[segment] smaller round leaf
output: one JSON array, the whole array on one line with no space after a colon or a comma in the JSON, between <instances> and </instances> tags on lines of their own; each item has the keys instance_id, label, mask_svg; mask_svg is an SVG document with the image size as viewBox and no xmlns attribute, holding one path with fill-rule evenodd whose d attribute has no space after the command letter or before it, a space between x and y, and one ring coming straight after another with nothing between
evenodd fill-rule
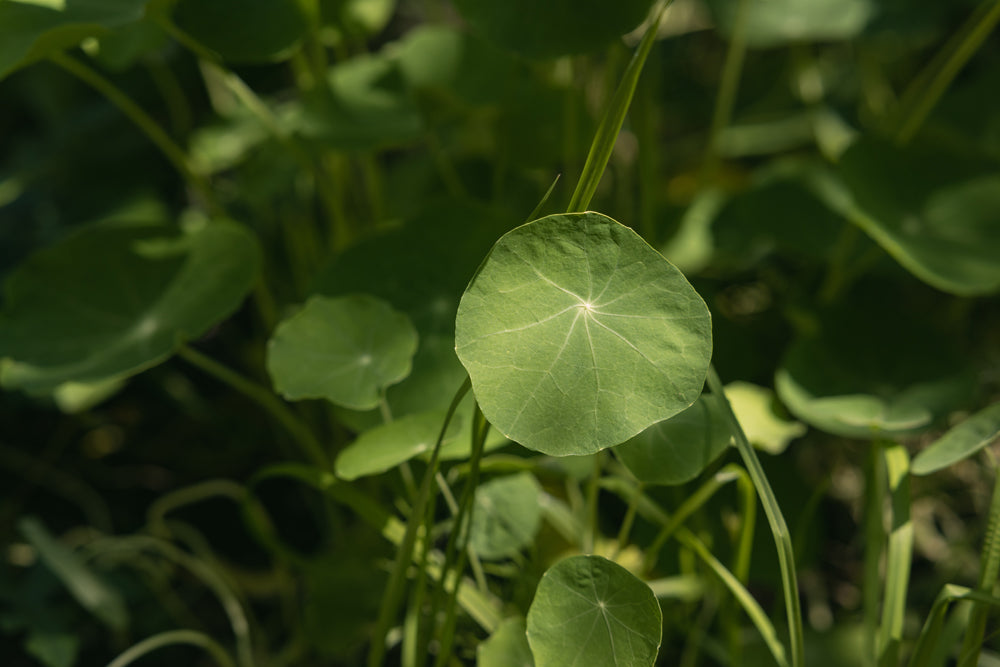
<instances>
[{"instance_id":1,"label":"smaller round leaf","mask_svg":"<svg viewBox=\"0 0 1000 667\"><path fill-rule=\"evenodd\" d=\"M637 436L613 449L614 453L636 478L645 483L651 484L674 485L683 483L695 478L728 446L732 434L718 399L704 393L691 407L669 419L660 422L648 428Z\"/></svg>"},{"instance_id":2,"label":"smaller round leaf","mask_svg":"<svg viewBox=\"0 0 1000 667\"><path fill-rule=\"evenodd\" d=\"M346 480L382 473L416 456L432 451L436 442L447 411L435 410L406 416L366 431L339 453L334 466L338 476ZM467 434L461 428L461 416L455 413L446 431L441 447Z\"/></svg>"},{"instance_id":3,"label":"smaller round leaf","mask_svg":"<svg viewBox=\"0 0 1000 667\"><path fill-rule=\"evenodd\" d=\"M380 299L369 295L359 294L336 298L312 297L301 310L278 325L268 345L267 367L276 390L288 399L325 398L336 404L358 410L377 407L381 389L405 378L410 372L412 359L417 347L417 334L408 317Z\"/></svg>"},{"instance_id":4,"label":"smaller round leaf","mask_svg":"<svg viewBox=\"0 0 1000 667\"><path fill-rule=\"evenodd\" d=\"M540 488L536 480L530 473L526 472L494 479L481 485L476 489L475 501L470 530L470 545L483 560L495 560L512 556L532 543L541 521L541 507L538 500Z\"/></svg>"},{"instance_id":5,"label":"smaller round leaf","mask_svg":"<svg viewBox=\"0 0 1000 667\"><path fill-rule=\"evenodd\" d=\"M655 663L662 635L662 613L658 602L648 585L617 564L598 556L581 555L564 559L549 569L542 577L527 616L527 636L537 667L564 667L568 665L615 665L619 667L649 667Z\"/></svg>"},{"instance_id":6,"label":"smaller round leaf","mask_svg":"<svg viewBox=\"0 0 1000 667\"><path fill-rule=\"evenodd\" d=\"M526 637L526 620L519 616L504 620L491 636L477 647L477 667L534 667L534 662L529 644Z\"/></svg>"}]
</instances>

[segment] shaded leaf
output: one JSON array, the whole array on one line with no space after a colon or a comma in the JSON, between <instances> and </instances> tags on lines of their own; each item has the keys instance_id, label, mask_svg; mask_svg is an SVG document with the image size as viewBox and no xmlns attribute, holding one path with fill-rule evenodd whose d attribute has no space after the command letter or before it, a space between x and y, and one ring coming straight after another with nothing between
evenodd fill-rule
<instances>
[{"instance_id":1,"label":"shaded leaf","mask_svg":"<svg viewBox=\"0 0 1000 667\"><path fill-rule=\"evenodd\" d=\"M129 622L129 616L124 600L118 592L105 584L96 573L92 571L80 557L53 537L42 523L33 517L24 517L18 523L21 532L30 544L37 550L40 557L82 606L110 628L118 632L126 631Z\"/></svg>"},{"instance_id":2,"label":"shaded leaf","mask_svg":"<svg viewBox=\"0 0 1000 667\"><path fill-rule=\"evenodd\" d=\"M568 665L616 665L620 667L647 667L654 664L660 644L662 629L662 611L650 587L622 567L601 557L580 555L564 559L549 569L542 577L527 616L527 636L537 667L564 667Z\"/></svg>"},{"instance_id":3,"label":"shaded leaf","mask_svg":"<svg viewBox=\"0 0 1000 667\"><path fill-rule=\"evenodd\" d=\"M483 560L495 560L513 556L533 542L541 522L541 509L539 501L540 485L530 473L522 473L496 478L477 487L469 537L469 545Z\"/></svg>"},{"instance_id":4,"label":"shaded leaf","mask_svg":"<svg viewBox=\"0 0 1000 667\"><path fill-rule=\"evenodd\" d=\"M670 418L655 424L630 440L614 448L614 453L638 480L651 484L673 485L680 484L695 478L716 458L724 451L730 442L731 434L729 426L719 401L710 395L703 394L691 407Z\"/></svg>"},{"instance_id":5,"label":"shaded leaf","mask_svg":"<svg viewBox=\"0 0 1000 667\"><path fill-rule=\"evenodd\" d=\"M943 291L968 296L992 293L1000 289L1000 181L1000 167L995 163L959 157L920 145L901 149L866 138L853 144L841 158L840 173L853 199L846 214L906 269L925 282Z\"/></svg>"},{"instance_id":6,"label":"shaded leaf","mask_svg":"<svg viewBox=\"0 0 1000 667\"><path fill-rule=\"evenodd\" d=\"M549 216L514 229L497 242L462 296L456 320L456 352L469 373L477 400L488 420L503 434L528 448L554 455L586 454L623 442L645 428L690 406L701 392L711 352L710 316L704 303L680 272L628 228L596 212Z\"/></svg>"},{"instance_id":7,"label":"shaded leaf","mask_svg":"<svg viewBox=\"0 0 1000 667\"><path fill-rule=\"evenodd\" d=\"M179 28L228 61L236 63L258 63L280 60L289 56L304 36L307 25L299 3L285 0L179 0L174 7L172 18Z\"/></svg>"},{"instance_id":8,"label":"shaded leaf","mask_svg":"<svg viewBox=\"0 0 1000 667\"><path fill-rule=\"evenodd\" d=\"M53 1L19 2L4 0L0 2L0 81L15 70L58 51L77 45L86 38L106 34L110 29L141 20L148 0L73 0L69 2Z\"/></svg>"},{"instance_id":9,"label":"shaded leaf","mask_svg":"<svg viewBox=\"0 0 1000 667\"><path fill-rule=\"evenodd\" d=\"M529 644L526 635L526 620L521 616L505 619L489 638L479 644L477 648L477 667L534 667L534 662Z\"/></svg>"},{"instance_id":10,"label":"shaded leaf","mask_svg":"<svg viewBox=\"0 0 1000 667\"><path fill-rule=\"evenodd\" d=\"M188 226L181 231L165 225L117 221L85 227L62 242L46 248L26 260L6 280L6 307L0 318L0 357L8 357L0 369L0 381L5 386L43 394L66 382L94 383L135 374L168 358L182 342L196 338L233 312L240 304L256 279L260 260L256 238L235 223L220 221Z\"/></svg>"},{"instance_id":11,"label":"shaded leaf","mask_svg":"<svg viewBox=\"0 0 1000 667\"><path fill-rule=\"evenodd\" d=\"M653 0L623 0L613 3L596 0L550 0L546 2L535 2L531 0L510 0L506 2L492 2L488 0L455 0L456 7L473 27L489 39L507 48L528 57L545 58L599 50L639 25L648 13Z\"/></svg>"},{"instance_id":12,"label":"shaded leaf","mask_svg":"<svg viewBox=\"0 0 1000 667\"><path fill-rule=\"evenodd\" d=\"M276 391L289 399L323 398L352 409L371 409L378 405L380 391L406 377L410 373L412 357L417 347L417 334L407 316L380 299L366 294L359 294L336 298L312 296L300 311L279 324L268 344L267 367Z\"/></svg>"},{"instance_id":13,"label":"shaded leaf","mask_svg":"<svg viewBox=\"0 0 1000 667\"><path fill-rule=\"evenodd\" d=\"M938 471L975 454L1000 436L1000 402L977 412L946 432L943 436L919 453L912 463L911 472L916 475L926 475Z\"/></svg>"}]
</instances>

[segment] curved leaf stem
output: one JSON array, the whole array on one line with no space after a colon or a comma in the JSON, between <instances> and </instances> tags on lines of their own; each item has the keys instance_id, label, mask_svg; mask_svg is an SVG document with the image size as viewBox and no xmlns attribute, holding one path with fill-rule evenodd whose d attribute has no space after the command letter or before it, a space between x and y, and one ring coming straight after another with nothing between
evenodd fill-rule
<instances>
[{"instance_id":1,"label":"curved leaf stem","mask_svg":"<svg viewBox=\"0 0 1000 667\"><path fill-rule=\"evenodd\" d=\"M899 654L902 638L906 598L912 559L913 541L913 524L910 518L910 494L909 457L905 447L894 443L884 447L882 454L885 462L891 511L891 527L888 537L886 560L886 582L878 646L880 667L894 667L899 664Z\"/></svg>"},{"instance_id":2,"label":"curved leaf stem","mask_svg":"<svg viewBox=\"0 0 1000 667\"><path fill-rule=\"evenodd\" d=\"M107 667L125 667L148 654L163 647L181 644L188 644L200 647L211 656L220 667L235 667L235 663L225 650L214 640L210 636L197 631L186 629L181 629L158 633L139 642L127 649L112 661L108 663Z\"/></svg>"},{"instance_id":3,"label":"curved leaf stem","mask_svg":"<svg viewBox=\"0 0 1000 667\"><path fill-rule=\"evenodd\" d=\"M181 344L177 351L178 356L241 393L255 402L272 415L286 429L300 449L307 460L324 469L329 468L329 462L322 446L309 427L304 423L273 393L263 386L254 382L185 344Z\"/></svg>"},{"instance_id":4,"label":"curved leaf stem","mask_svg":"<svg viewBox=\"0 0 1000 667\"><path fill-rule=\"evenodd\" d=\"M216 199L208 180L194 168L186 153L147 112L140 107L133 99L94 69L65 53L59 52L50 55L49 60L99 92L127 116L160 150L186 181L202 198L205 205L214 216L222 213L222 208Z\"/></svg>"},{"instance_id":5,"label":"curved leaf stem","mask_svg":"<svg viewBox=\"0 0 1000 667\"><path fill-rule=\"evenodd\" d=\"M793 546L786 522L755 451L750 444L725 395L723 385L713 365L710 365L707 380L710 391L718 396L723 406L739 452L756 489L772 532L777 550L789 626L791 667L803 667L805 663L802 616L801 612Z\"/></svg>"},{"instance_id":6,"label":"curved leaf stem","mask_svg":"<svg viewBox=\"0 0 1000 667\"><path fill-rule=\"evenodd\" d=\"M664 12L673 0L659 0L651 11L649 24L637 49L625 71L608 108L599 125L591 146L578 183L567 208L567 212L581 212L587 209L595 193L606 168L636 89L638 80L657 34Z\"/></svg>"}]
</instances>

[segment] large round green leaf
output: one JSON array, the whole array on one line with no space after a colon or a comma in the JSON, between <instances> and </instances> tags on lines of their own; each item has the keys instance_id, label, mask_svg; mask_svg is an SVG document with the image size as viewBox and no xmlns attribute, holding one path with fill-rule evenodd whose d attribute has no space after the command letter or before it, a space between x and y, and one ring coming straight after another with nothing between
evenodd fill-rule
<instances>
[{"instance_id":1,"label":"large round green leaf","mask_svg":"<svg viewBox=\"0 0 1000 667\"><path fill-rule=\"evenodd\" d=\"M680 272L628 228L603 215L591 213L550 216L512 230L497 242L463 294L456 320L456 350L471 379L475 395L489 421L507 437L531 449L554 455L586 454L621 443L648 427L689 407L701 392L711 353L711 321L706 305Z\"/></svg>"},{"instance_id":2,"label":"large round green leaf","mask_svg":"<svg viewBox=\"0 0 1000 667\"><path fill-rule=\"evenodd\" d=\"M360 410L378 407L380 390L405 378L410 372L412 359L417 347L417 333L407 316L380 299L365 293L336 298L312 297L301 310L278 325L268 345L267 366L276 390L289 399L325 398L339 405Z\"/></svg>"},{"instance_id":3,"label":"large round green leaf","mask_svg":"<svg viewBox=\"0 0 1000 667\"><path fill-rule=\"evenodd\" d=\"M1000 164L964 158L921 146L899 148L864 138L855 144L841 157L840 172L854 199L852 219L904 267L922 280L943 291L966 296L992 293L1000 290L1000 190Z\"/></svg>"},{"instance_id":4,"label":"large round green leaf","mask_svg":"<svg viewBox=\"0 0 1000 667\"><path fill-rule=\"evenodd\" d=\"M654 664L660 644L662 629L662 611L650 587L622 567L601 557L580 555L562 560L547 571L540 581L527 616L527 636L537 667L562 667L592 665L615 665L619 667L647 667Z\"/></svg>"},{"instance_id":5,"label":"large round green leaf","mask_svg":"<svg viewBox=\"0 0 1000 667\"><path fill-rule=\"evenodd\" d=\"M807 41L821 41L850 39L861 33L876 12L872 0L768 0L764 2L745 2L741 0L709 0L709 5L722 32L728 35L732 34L741 4L746 4L745 40L748 46L762 48Z\"/></svg>"},{"instance_id":6,"label":"large round green leaf","mask_svg":"<svg viewBox=\"0 0 1000 667\"><path fill-rule=\"evenodd\" d=\"M947 467L973 455L1000 437L1000 403L996 403L979 411L948 431L940 438L918 454L913 461L910 471L916 475L927 475Z\"/></svg>"},{"instance_id":7,"label":"large round green leaf","mask_svg":"<svg viewBox=\"0 0 1000 667\"><path fill-rule=\"evenodd\" d=\"M60 243L36 253L11 274L5 285L6 307L0 318L0 358L7 357L0 379L4 386L45 393L66 382L90 383L137 373L164 360L183 342L197 337L236 309L256 279L260 258L256 238L235 223L218 221L183 229L150 223L103 223L85 228Z\"/></svg>"},{"instance_id":8,"label":"large round green leaf","mask_svg":"<svg viewBox=\"0 0 1000 667\"><path fill-rule=\"evenodd\" d=\"M306 32L307 24L299 3L286 0L179 0L173 10L173 21L184 31L228 61L245 63L266 62L281 59L290 55Z\"/></svg>"},{"instance_id":9,"label":"large round green leaf","mask_svg":"<svg viewBox=\"0 0 1000 667\"><path fill-rule=\"evenodd\" d=\"M533 542L541 521L541 506L539 502L540 487L534 476L527 472L495 478L479 486L476 491L469 538L470 547L484 560L495 560L513 556Z\"/></svg>"},{"instance_id":10,"label":"large round green leaf","mask_svg":"<svg viewBox=\"0 0 1000 667\"><path fill-rule=\"evenodd\" d=\"M531 0L510 0L503 2L488 0L456 0L455 5L470 24L489 39L524 56L544 58L599 50L640 24L651 6L653 0L620 0L616 2L601 0L549 0L542 2Z\"/></svg>"},{"instance_id":11,"label":"large round green leaf","mask_svg":"<svg viewBox=\"0 0 1000 667\"><path fill-rule=\"evenodd\" d=\"M106 34L110 29L141 20L148 0L75 0L68 2L15 2L11 0L0 0L0 81L16 69L55 52L77 45L86 38Z\"/></svg>"},{"instance_id":12,"label":"large round green leaf","mask_svg":"<svg viewBox=\"0 0 1000 667\"><path fill-rule=\"evenodd\" d=\"M614 448L615 455L640 481L651 484L677 485L697 477L729 444L731 431L719 400L711 395L704 394L692 406L671 418L653 425L634 438Z\"/></svg>"}]
</instances>

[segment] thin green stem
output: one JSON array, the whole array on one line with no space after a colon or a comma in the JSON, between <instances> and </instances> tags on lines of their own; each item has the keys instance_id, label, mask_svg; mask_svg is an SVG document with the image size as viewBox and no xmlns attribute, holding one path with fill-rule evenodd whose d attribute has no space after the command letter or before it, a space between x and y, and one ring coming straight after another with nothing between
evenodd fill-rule
<instances>
[{"instance_id":1,"label":"thin green stem","mask_svg":"<svg viewBox=\"0 0 1000 667\"><path fill-rule=\"evenodd\" d=\"M707 378L710 391L719 398L723 406L740 454L757 491L772 532L777 551L789 626L791 663L792 667L802 667L805 663L802 616L801 612L793 546L786 522L755 451L750 444L725 395L723 385L714 367L710 366Z\"/></svg>"},{"instance_id":2,"label":"thin green stem","mask_svg":"<svg viewBox=\"0 0 1000 667\"><path fill-rule=\"evenodd\" d=\"M221 214L222 210L206 178L197 172L185 152L148 113L139 106L123 91L95 70L65 53L57 52L49 56L49 60L76 77L102 94L121 111L154 143L188 183L202 198L205 205L213 215Z\"/></svg>"},{"instance_id":3,"label":"thin green stem","mask_svg":"<svg viewBox=\"0 0 1000 667\"><path fill-rule=\"evenodd\" d=\"M625 71L608 108L599 125L586 160L583 170L567 209L568 212L579 212L587 209L595 193L606 168L636 89L639 78L652 46L665 10L673 0L659 0L651 11L649 25L637 49Z\"/></svg>"},{"instance_id":4,"label":"thin green stem","mask_svg":"<svg viewBox=\"0 0 1000 667\"><path fill-rule=\"evenodd\" d=\"M883 525L883 515L886 492L886 478L884 468L884 461L877 443L872 443L866 468L865 519L865 541L863 587L863 613L865 633L865 654L869 664L875 664L877 660L877 639L881 584L880 563L885 537Z\"/></svg>"},{"instance_id":5,"label":"thin green stem","mask_svg":"<svg viewBox=\"0 0 1000 667\"><path fill-rule=\"evenodd\" d=\"M980 4L970 17L934 58L923 72L915 78L900 104L902 111L896 138L898 143L905 144L914 136L955 77L985 41L1000 20L1000 0Z\"/></svg>"},{"instance_id":6,"label":"thin green stem","mask_svg":"<svg viewBox=\"0 0 1000 667\"><path fill-rule=\"evenodd\" d=\"M402 599L407 570L412 560L417 538L418 528L424 524L424 511L429 501L437 470L441 445L448 427L459 403L471 387L471 382L467 377L452 400L436 442L413 507L405 532L397 550L396 558L385 591L373 634L367 663L369 667L381 667L386 649L385 640ZM442 568L441 578L443 582L447 572Z\"/></svg>"},{"instance_id":7,"label":"thin green stem","mask_svg":"<svg viewBox=\"0 0 1000 667\"><path fill-rule=\"evenodd\" d=\"M745 58L749 0L738 0L735 19L721 75L721 79L716 98L702 166L701 182L704 187L714 176L718 167L718 150L721 133L730 124Z\"/></svg>"},{"instance_id":8,"label":"thin green stem","mask_svg":"<svg viewBox=\"0 0 1000 667\"><path fill-rule=\"evenodd\" d=\"M994 470L995 478L987 528L985 534L979 577L976 588L977 591L987 595L993 592L1000 570L1000 475ZM979 655L989 611L988 605L978 604L972 610L962 646L958 667L970 667L978 663Z\"/></svg>"},{"instance_id":9,"label":"thin green stem","mask_svg":"<svg viewBox=\"0 0 1000 667\"><path fill-rule=\"evenodd\" d=\"M598 520L600 482L603 465L601 452L593 454L593 469L587 485L587 519L582 548L582 552L586 554L594 553L598 538L599 531Z\"/></svg>"},{"instance_id":10,"label":"thin green stem","mask_svg":"<svg viewBox=\"0 0 1000 667\"><path fill-rule=\"evenodd\" d=\"M177 351L178 356L241 393L262 407L284 426L300 449L307 460L325 470L329 465L324 449L309 427L296 417L292 412L274 393L205 355L186 345L181 345Z\"/></svg>"},{"instance_id":11,"label":"thin green stem","mask_svg":"<svg viewBox=\"0 0 1000 667\"><path fill-rule=\"evenodd\" d=\"M125 667L148 654L161 648L174 645L185 644L197 646L205 650L220 667L235 667L235 663L225 650L217 642L206 634L192 630L182 629L158 633L143 640L130 647L109 663L106 667Z\"/></svg>"}]
</instances>

